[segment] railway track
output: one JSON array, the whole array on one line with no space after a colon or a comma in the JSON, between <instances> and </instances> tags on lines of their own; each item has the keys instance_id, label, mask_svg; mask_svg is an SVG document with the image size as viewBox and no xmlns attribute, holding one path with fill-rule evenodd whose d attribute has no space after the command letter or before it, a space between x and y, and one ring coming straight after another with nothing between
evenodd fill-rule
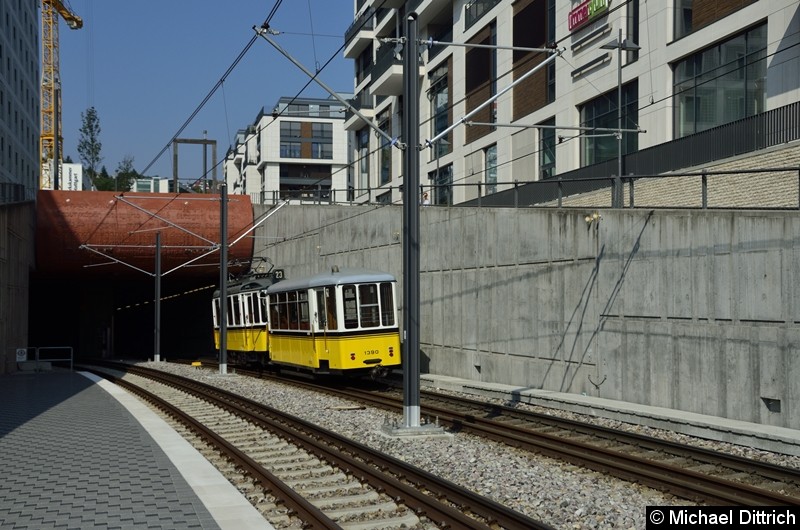
<instances>
[{"instance_id":1,"label":"railway track","mask_svg":"<svg viewBox=\"0 0 800 530\"><path fill-rule=\"evenodd\" d=\"M113 381L146 400L178 422L213 449L204 451L209 459L239 487L275 527L349 528L356 530L375 528L467 528L547 529L551 527L401 461L274 409L208 385L156 370L132 366L107 364L85 368Z\"/></svg>"},{"instance_id":2,"label":"railway track","mask_svg":"<svg viewBox=\"0 0 800 530\"><path fill-rule=\"evenodd\" d=\"M800 471L727 454L561 418L429 391L421 391L421 411L424 416L457 432L468 432L516 447L552 457L654 488L688 500L716 505L762 506L767 505L800 505ZM275 377L282 382L333 395L369 406L402 412L402 391L398 389L381 390L334 386L283 378L268 374L238 370L239 373L262 377Z\"/></svg>"}]
</instances>

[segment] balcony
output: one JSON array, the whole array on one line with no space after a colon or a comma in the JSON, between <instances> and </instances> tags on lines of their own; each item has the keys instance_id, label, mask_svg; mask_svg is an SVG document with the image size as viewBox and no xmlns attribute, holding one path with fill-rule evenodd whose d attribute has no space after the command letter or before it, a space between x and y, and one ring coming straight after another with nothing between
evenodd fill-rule
<instances>
[{"instance_id":1,"label":"balcony","mask_svg":"<svg viewBox=\"0 0 800 530\"><path fill-rule=\"evenodd\" d=\"M374 108L371 95L369 90L361 90L354 98L349 101L351 105L367 118L374 118ZM348 109L345 114L344 129L350 131L357 131L364 127L363 120L356 114L352 110Z\"/></svg>"},{"instance_id":2,"label":"balcony","mask_svg":"<svg viewBox=\"0 0 800 530\"><path fill-rule=\"evenodd\" d=\"M405 1L403 0L385 0L382 4L384 8L398 8L402 7L405 3ZM375 2L376 4L381 2Z\"/></svg>"},{"instance_id":3,"label":"balcony","mask_svg":"<svg viewBox=\"0 0 800 530\"><path fill-rule=\"evenodd\" d=\"M410 2L409 11L415 11L418 16L418 23L420 27L424 27L432 20L440 14L443 10L448 9L452 15L452 0L414 0Z\"/></svg>"},{"instance_id":4,"label":"balcony","mask_svg":"<svg viewBox=\"0 0 800 530\"><path fill-rule=\"evenodd\" d=\"M500 2L500 0L472 0L465 5L465 11L464 15L465 23L465 31L467 30L475 24L486 14Z\"/></svg>"},{"instance_id":5,"label":"balcony","mask_svg":"<svg viewBox=\"0 0 800 530\"><path fill-rule=\"evenodd\" d=\"M376 56L375 64L372 70L372 83L370 87L372 94L379 95L398 95L402 94L403 86L403 67L402 60L395 57L395 44L391 43L384 43L378 50Z\"/></svg>"},{"instance_id":6,"label":"balcony","mask_svg":"<svg viewBox=\"0 0 800 530\"><path fill-rule=\"evenodd\" d=\"M344 56L351 59L356 59L375 37L374 32L374 18L375 12L374 8L369 7L352 23L345 33L345 43Z\"/></svg>"}]
</instances>

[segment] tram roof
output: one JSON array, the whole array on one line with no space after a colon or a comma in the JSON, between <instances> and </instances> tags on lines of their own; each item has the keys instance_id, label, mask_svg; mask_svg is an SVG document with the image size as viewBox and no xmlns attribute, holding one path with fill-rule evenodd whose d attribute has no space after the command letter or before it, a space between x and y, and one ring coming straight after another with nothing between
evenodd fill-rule
<instances>
[{"instance_id":1,"label":"tram roof","mask_svg":"<svg viewBox=\"0 0 800 530\"><path fill-rule=\"evenodd\" d=\"M367 269L355 268L342 269L337 272L327 272L301 278L284 280L270 286L267 290L268 293L280 292L326 286L356 283L395 282L396 278L392 275L385 272Z\"/></svg>"}]
</instances>

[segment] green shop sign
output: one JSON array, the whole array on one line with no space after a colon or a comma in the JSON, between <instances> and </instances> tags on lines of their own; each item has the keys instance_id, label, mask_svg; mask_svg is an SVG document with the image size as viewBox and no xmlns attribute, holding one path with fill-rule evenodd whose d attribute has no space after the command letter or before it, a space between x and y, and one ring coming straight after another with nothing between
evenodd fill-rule
<instances>
[{"instance_id":1,"label":"green shop sign","mask_svg":"<svg viewBox=\"0 0 800 530\"><path fill-rule=\"evenodd\" d=\"M586 0L577 7L569 12L568 26L570 32L587 24L608 11L610 0Z\"/></svg>"}]
</instances>

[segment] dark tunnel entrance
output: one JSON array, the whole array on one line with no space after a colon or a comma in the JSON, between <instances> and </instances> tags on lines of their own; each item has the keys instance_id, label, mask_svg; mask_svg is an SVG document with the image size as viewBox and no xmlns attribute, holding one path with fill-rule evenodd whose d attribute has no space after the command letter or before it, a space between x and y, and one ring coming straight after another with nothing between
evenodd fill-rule
<instances>
[{"instance_id":1,"label":"dark tunnel entrance","mask_svg":"<svg viewBox=\"0 0 800 530\"><path fill-rule=\"evenodd\" d=\"M29 336L31 346L71 346L76 359L104 358L144 360L153 358L155 330L154 278L143 277L132 279L31 278L29 314ZM211 315L211 298L217 283L198 278L186 279L171 279L164 277L161 286L161 307L160 344L161 360L206 358L215 356Z\"/></svg>"}]
</instances>

